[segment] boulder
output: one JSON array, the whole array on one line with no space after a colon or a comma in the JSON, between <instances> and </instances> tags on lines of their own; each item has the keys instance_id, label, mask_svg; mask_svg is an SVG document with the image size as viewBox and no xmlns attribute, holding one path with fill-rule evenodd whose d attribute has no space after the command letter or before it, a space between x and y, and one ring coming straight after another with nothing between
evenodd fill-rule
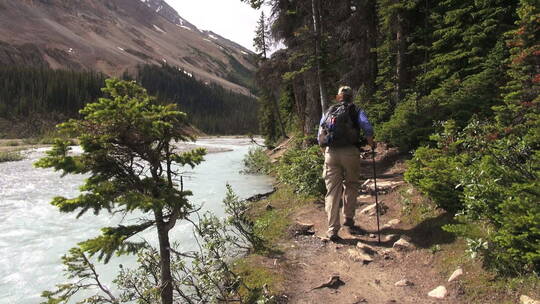
<instances>
[{"instance_id":1,"label":"boulder","mask_svg":"<svg viewBox=\"0 0 540 304\"><path fill-rule=\"evenodd\" d=\"M448 282L451 282L458 279L462 274L463 276L463 272L462 268L459 268L455 270L450 277L449 276Z\"/></svg>"},{"instance_id":2,"label":"boulder","mask_svg":"<svg viewBox=\"0 0 540 304\"><path fill-rule=\"evenodd\" d=\"M536 300L533 299L525 295L521 295L520 300L520 304L540 304L540 301Z\"/></svg>"},{"instance_id":3,"label":"boulder","mask_svg":"<svg viewBox=\"0 0 540 304\"><path fill-rule=\"evenodd\" d=\"M438 299L444 299L448 293L446 288L443 286L438 286L438 287L429 292L428 295L430 297Z\"/></svg>"}]
</instances>

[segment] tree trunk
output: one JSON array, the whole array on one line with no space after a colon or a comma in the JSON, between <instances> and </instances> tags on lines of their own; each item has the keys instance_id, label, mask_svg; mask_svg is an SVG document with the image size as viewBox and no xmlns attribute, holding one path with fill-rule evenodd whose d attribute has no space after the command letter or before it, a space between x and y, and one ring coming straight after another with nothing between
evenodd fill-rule
<instances>
[{"instance_id":1,"label":"tree trunk","mask_svg":"<svg viewBox=\"0 0 540 304\"><path fill-rule=\"evenodd\" d=\"M321 69L321 38L322 40L321 30L320 19L321 21L319 0L312 0L313 27L315 39L315 46L316 66L319 89L321 112L327 111L328 104L326 98L326 91L323 82L323 77Z\"/></svg>"},{"instance_id":2,"label":"tree trunk","mask_svg":"<svg viewBox=\"0 0 540 304\"><path fill-rule=\"evenodd\" d=\"M404 31L403 21L403 15L401 11L397 13L396 32L397 55L396 58L396 79L395 94L395 98L393 102L393 106L395 107L403 97L403 92L405 85L406 79L405 75L406 71L405 66L406 39Z\"/></svg>"},{"instance_id":3,"label":"tree trunk","mask_svg":"<svg viewBox=\"0 0 540 304\"><path fill-rule=\"evenodd\" d=\"M161 289L160 293L161 299L161 304L173 304L173 290L171 269L170 262L170 245L167 225L163 221L163 216L161 210L155 213L157 226L159 245L160 255Z\"/></svg>"},{"instance_id":4,"label":"tree trunk","mask_svg":"<svg viewBox=\"0 0 540 304\"><path fill-rule=\"evenodd\" d=\"M305 108L306 116L304 128L304 135L306 136L306 140L304 141L304 145L308 146L316 143L316 139L315 135L318 124L322 115L322 111L319 105L318 100L319 91L315 81L317 76L315 71L308 71L303 74L304 80L304 84L306 91L306 106Z\"/></svg>"},{"instance_id":5,"label":"tree trunk","mask_svg":"<svg viewBox=\"0 0 540 304\"><path fill-rule=\"evenodd\" d=\"M278 100L279 100L279 96L275 89L271 91L273 92L269 94L269 96L272 100L276 114L276 118L277 118L282 137L287 139L287 135L285 129L284 123L280 112Z\"/></svg>"}]
</instances>

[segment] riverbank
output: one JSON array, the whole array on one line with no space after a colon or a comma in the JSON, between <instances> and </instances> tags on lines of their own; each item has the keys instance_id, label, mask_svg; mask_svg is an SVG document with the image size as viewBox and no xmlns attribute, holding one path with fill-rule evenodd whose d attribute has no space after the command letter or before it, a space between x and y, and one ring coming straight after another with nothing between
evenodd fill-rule
<instances>
[{"instance_id":1,"label":"riverbank","mask_svg":"<svg viewBox=\"0 0 540 304\"><path fill-rule=\"evenodd\" d=\"M278 303L467 303L520 303L522 296L540 299L540 282L538 277L501 278L482 268L480 259L471 257L466 240L457 238L441 228L452 221L452 216L438 209L412 187L403 181L404 157L391 150L379 150L377 158L377 180L380 192L379 200L385 212L380 216L381 244L377 240L377 225L372 206L374 200L372 183L365 184L358 198L359 204L355 218L356 224L367 232L363 235L352 235L343 229L340 234L344 241L337 243L330 242L325 238L326 216L322 198L299 196L286 186L281 186L275 194L254 204L251 213L261 234L269 243L269 253L251 255L238 262L236 267L251 285L266 289ZM361 159L364 179L371 178L371 164L369 159ZM335 285L322 288L333 276Z\"/></svg>"}]
</instances>

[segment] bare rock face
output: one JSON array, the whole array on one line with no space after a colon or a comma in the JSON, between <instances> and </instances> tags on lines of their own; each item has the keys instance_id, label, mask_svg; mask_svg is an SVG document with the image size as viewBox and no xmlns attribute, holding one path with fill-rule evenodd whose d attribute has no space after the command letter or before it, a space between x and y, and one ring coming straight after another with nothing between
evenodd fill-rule
<instances>
[{"instance_id":1,"label":"bare rock face","mask_svg":"<svg viewBox=\"0 0 540 304\"><path fill-rule=\"evenodd\" d=\"M403 238L401 238L393 244L393 248L397 250L404 251L410 250L414 249L414 245L409 242Z\"/></svg>"},{"instance_id":2,"label":"bare rock face","mask_svg":"<svg viewBox=\"0 0 540 304\"><path fill-rule=\"evenodd\" d=\"M448 293L446 288L443 286L438 286L438 287L429 292L428 295L430 297L438 299L444 299Z\"/></svg>"},{"instance_id":3,"label":"bare rock face","mask_svg":"<svg viewBox=\"0 0 540 304\"><path fill-rule=\"evenodd\" d=\"M462 268L459 268L455 270L450 277L449 276L448 282L451 282L458 279L462 274L463 276L463 272Z\"/></svg>"},{"instance_id":4,"label":"bare rock face","mask_svg":"<svg viewBox=\"0 0 540 304\"><path fill-rule=\"evenodd\" d=\"M399 281L394 284L396 287L400 287L413 286L414 284L414 283L406 279L403 279Z\"/></svg>"},{"instance_id":5,"label":"bare rock face","mask_svg":"<svg viewBox=\"0 0 540 304\"><path fill-rule=\"evenodd\" d=\"M521 295L520 300L520 304L540 304L540 301L536 300L533 299L525 295Z\"/></svg>"}]
</instances>

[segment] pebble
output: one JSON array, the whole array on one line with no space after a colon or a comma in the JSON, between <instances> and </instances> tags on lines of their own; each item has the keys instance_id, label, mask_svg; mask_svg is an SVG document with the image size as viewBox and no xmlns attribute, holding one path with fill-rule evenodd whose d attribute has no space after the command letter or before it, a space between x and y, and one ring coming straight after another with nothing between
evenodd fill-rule
<instances>
[{"instance_id":1,"label":"pebble","mask_svg":"<svg viewBox=\"0 0 540 304\"><path fill-rule=\"evenodd\" d=\"M455 270L450 277L449 276L448 282L451 282L458 279L462 274L463 276L463 272L462 268L459 268Z\"/></svg>"},{"instance_id":2,"label":"pebble","mask_svg":"<svg viewBox=\"0 0 540 304\"><path fill-rule=\"evenodd\" d=\"M438 287L429 292L428 295L430 297L438 299L443 299L446 297L447 293L447 289L443 286L438 286Z\"/></svg>"}]
</instances>

